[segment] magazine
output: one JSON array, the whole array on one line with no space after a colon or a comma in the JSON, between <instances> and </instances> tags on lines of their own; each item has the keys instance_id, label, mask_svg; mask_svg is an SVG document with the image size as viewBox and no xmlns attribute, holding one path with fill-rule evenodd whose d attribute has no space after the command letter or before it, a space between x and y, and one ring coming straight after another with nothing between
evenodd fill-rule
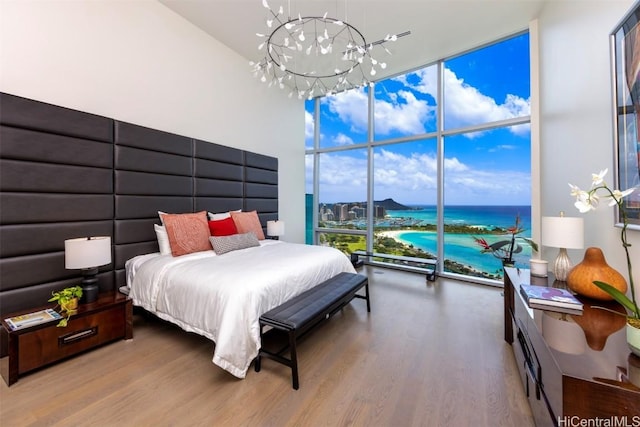
<instances>
[{"instance_id":1,"label":"magazine","mask_svg":"<svg viewBox=\"0 0 640 427\"><path fill-rule=\"evenodd\" d=\"M17 330L60 319L63 317L59 313L52 309L46 309L35 312L4 319L11 330Z\"/></svg>"},{"instance_id":2,"label":"magazine","mask_svg":"<svg viewBox=\"0 0 640 427\"><path fill-rule=\"evenodd\" d=\"M581 314L583 310L583 305L575 296L565 289L543 286L520 284L520 292L530 308L564 312L572 314Z\"/></svg>"}]
</instances>

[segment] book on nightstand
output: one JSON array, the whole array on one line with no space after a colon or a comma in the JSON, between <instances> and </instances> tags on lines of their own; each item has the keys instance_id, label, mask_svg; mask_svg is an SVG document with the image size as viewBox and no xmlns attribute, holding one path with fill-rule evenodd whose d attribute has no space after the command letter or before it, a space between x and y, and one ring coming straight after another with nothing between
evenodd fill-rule
<instances>
[{"instance_id":1,"label":"book on nightstand","mask_svg":"<svg viewBox=\"0 0 640 427\"><path fill-rule=\"evenodd\" d=\"M13 331L34 326L40 324L61 319L62 317L59 313L52 309L46 309L35 312L4 319L6 323Z\"/></svg>"},{"instance_id":2,"label":"book on nightstand","mask_svg":"<svg viewBox=\"0 0 640 427\"><path fill-rule=\"evenodd\" d=\"M530 308L534 308L571 314L582 314L583 310L583 304L572 294L568 290L558 288L524 284L520 284L520 291L523 297Z\"/></svg>"}]
</instances>

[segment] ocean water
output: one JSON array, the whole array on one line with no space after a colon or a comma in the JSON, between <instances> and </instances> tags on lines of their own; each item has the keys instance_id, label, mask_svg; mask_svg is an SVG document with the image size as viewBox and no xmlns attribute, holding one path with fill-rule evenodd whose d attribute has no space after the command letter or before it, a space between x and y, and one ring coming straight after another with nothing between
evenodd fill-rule
<instances>
[{"instance_id":1,"label":"ocean water","mask_svg":"<svg viewBox=\"0 0 640 427\"><path fill-rule=\"evenodd\" d=\"M518 236L525 237L531 237L531 206L447 206L444 212L444 223L452 225L465 225L489 228L499 227L506 228L515 225L515 218L519 214L521 227L525 230ZM473 234L445 234L444 248L445 252L444 257L484 272L493 273L500 272L502 267L501 261L488 253L482 253L473 238ZM421 249L433 254L437 253L437 241L435 232L408 231L397 236L404 243ZM411 218L415 220L419 220L421 224L437 224L436 210L435 206L418 207L414 210L388 211L387 215L391 218ZM527 267L531 254L530 246L520 240L523 251L519 254L514 255L516 266ZM490 244L510 236L481 235Z\"/></svg>"}]
</instances>

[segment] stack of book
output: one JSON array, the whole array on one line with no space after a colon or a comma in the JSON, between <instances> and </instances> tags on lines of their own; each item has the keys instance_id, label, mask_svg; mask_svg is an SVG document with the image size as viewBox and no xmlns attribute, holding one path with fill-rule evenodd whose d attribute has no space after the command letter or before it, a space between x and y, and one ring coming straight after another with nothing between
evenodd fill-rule
<instances>
[{"instance_id":1,"label":"stack of book","mask_svg":"<svg viewBox=\"0 0 640 427\"><path fill-rule=\"evenodd\" d=\"M55 320L61 319L62 317L59 313L52 309L47 309L31 313L8 318L5 319L6 324L10 327L12 331L18 330L49 322Z\"/></svg>"},{"instance_id":2,"label":"stack of book","mask_svg":"<svg viewBox=\"0 0 640 427\"><path fill-rule=\"evenodd\" d=\"M565 313L572 314L582 314L583 310L583 305L575 296L565 289L534 285L520 284L520 291L523 297L530 308L540 309Z\"/></svg>"}]
</instances>

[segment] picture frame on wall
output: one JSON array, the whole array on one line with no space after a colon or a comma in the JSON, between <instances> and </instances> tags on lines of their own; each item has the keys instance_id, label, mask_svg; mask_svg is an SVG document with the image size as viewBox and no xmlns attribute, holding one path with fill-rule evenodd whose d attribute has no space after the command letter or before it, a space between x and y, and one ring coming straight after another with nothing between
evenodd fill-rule
<instances>
[{"instance_id":1,"label":"picture frame on wall","mask_svg":"<svg viewBox=\"0 0 640 427\"><path fill-rule=\"evenodd\" d=\"M625 190L634 187L638 189L623 199L628 218L628 228L640 230L640 2L636 2L628 13L616 27L611 34L612 77L613 87L614 158L615 162L615 189ZM616 208L616 225L622 225L621 212Z\"/></svg>"}]
</instances>

